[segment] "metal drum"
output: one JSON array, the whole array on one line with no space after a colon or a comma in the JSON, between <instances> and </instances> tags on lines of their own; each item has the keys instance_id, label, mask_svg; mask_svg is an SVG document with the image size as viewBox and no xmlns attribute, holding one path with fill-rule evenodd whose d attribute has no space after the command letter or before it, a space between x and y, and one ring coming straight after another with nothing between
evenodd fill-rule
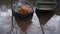
<instances>
[{"instance_id":1,"label":"metal drum","mask_svg":"<svg viewBox=\"0 0 60 34\"><path fill-rule=\"evenodd\" d=\"M36 11L37 13L46 14L53 12L55 11L53 10L55 10L57 6L57 2L53 0L49 1L45 0L47 1L37 1L35 5L36 9Z\"/></svg>"},{"instance_id":2,"label":"metal drum","mask_svg":"<svg viewBox=\"0 0 60 34\"><path fill-rule=\"evenodd\" d=\"M34 12L33 7L29 2L25 1L18 1L12 5L12 8L13 16L18 16L20 18L26 18L31 16L32 18L33 14L33 13ZM27 14L23 14L17 10L19 9L18 8L21 6L31 6L32 10L33 10L33 12L28 13Z\"/></svg>"}]
</instances>

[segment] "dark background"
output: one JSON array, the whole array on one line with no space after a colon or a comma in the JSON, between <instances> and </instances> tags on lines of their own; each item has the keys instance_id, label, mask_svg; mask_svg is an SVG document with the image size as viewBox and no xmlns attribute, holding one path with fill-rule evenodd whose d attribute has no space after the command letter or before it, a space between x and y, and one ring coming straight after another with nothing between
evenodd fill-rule
<instances>
[{"instance_id":1,"label":"dark background","mask_svg":"<svg viewBox=\"0 0 60 34\"><path fill-rule=\"evenodd\" d=\"M56 0L57 2L56 14L60 15L60 0Z\"/></svg>"}]
</instances>

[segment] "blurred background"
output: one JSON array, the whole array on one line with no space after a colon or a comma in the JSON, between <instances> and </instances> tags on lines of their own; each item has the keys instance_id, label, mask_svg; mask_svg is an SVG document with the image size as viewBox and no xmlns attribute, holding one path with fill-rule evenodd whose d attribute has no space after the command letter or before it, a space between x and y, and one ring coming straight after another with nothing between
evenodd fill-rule
<instances>
[{"instance_id":1,"label":"blurred background","mask_svg":"<svg viewBox=\"0 0 60 34\"><path fill-rule=\"evenodd\" d=\"M4 9L4 12L7 8L11 8L11 6L14 3L19 0L0 0L0 12L1 12L1 9ZM3 15L3 13L0 13L0 18L3 18L3 20L0 22L0 25L3 25L1 27L4 27L5 29L4 30L7 30L7 27L9 27L10 26L4 25L4 24L8 24L9 25L9 23L3 22L3 20L6 20L6 21L8 20L11 19L9 15L7 15L7 13L4 13L5 16L2 16ZM57 1L57 7L55 11L56 14L60 15L60 0L56 0ZM26 0L32 3L34 5L35 2L38 0ZM48 1L48 0L39 0L39 1ZM2 29L1 32L3 29L1 28L0 29ZM8 14L11 13L9 12ZM1 23L4 23L4 24ZM9 10L10 11L10 9ZM7 20L6 19L7 18ZM2 17L1 16L2 16ZM7 18L8 17L8 18ZM11 22L11 21L10 21ZM6 27L5 26L6 26Z\"/></svg>"},{"instance_id":2,"label":"blurred background","mask_svg":"<svg viewBox=\"0 0 60 34\"><path fill-rule=\"evenodd\" d=\"M1 5L5 5L9 8L11 8L11 5L17 1L19 0L0 0L0 8L1 6ZM59 15L60 15L60 0L56 0L57 2L57 7L55 11L57 11L55 13ZM26 0L34 4L37 0ZM47 0L38 0L41 1L49 1Z\"/></svg>"}]
</instances>

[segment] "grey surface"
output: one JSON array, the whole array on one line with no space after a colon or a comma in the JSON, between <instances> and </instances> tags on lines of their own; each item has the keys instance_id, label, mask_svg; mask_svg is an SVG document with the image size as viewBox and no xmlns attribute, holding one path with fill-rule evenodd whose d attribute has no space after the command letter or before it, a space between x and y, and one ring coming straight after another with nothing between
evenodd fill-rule
<instances>
[{"instance_id":1,"label":"grey surface","mask_svg":"<svg viewBox=\"0 0 60 34\"><path fill-rule=\"evenodd\" d=\"M5 5L2 10L2 8L0 8L0 34L6 34L6 32L8 32L10 28L11 22L11 15L12 17L11 13L11 9L7 9ZM4 9L4 7L5 7L5 8Z\"/></svg>"}]
</instances>

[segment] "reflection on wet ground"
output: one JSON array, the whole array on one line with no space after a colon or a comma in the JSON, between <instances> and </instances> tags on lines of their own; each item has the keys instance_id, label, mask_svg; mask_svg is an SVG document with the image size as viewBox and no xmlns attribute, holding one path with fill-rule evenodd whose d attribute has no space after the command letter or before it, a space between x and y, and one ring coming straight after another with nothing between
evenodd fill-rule
<instances>
[{"instance_id":1,"label":"reflection on wet ground","mask_svg":"<svg viewBox=\"0 0 60 34\"><path fill-rule=\"evenodd\" d=\"M48 14L44 14L38 13L36 10L36 13L39 19L41 25L43 25L47 23L48 20L49 22L49 20L55 13L56 12L52 12Z\"/></svg>"}]
</instances>

